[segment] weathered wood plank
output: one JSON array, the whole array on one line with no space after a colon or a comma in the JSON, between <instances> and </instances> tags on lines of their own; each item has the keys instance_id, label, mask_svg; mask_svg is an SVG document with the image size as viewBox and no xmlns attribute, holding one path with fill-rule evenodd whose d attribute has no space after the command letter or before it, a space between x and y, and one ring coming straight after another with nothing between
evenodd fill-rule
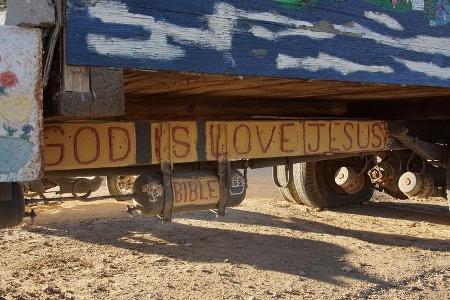
<instances>
[{"instance_id":1,"label":"weathered wood plank","mask_svg":"<svg viewBox=\"0 0 450 300\"><path fill-rule=\"evenodd\" d=\"M136 69L187 71L206 73L266 76L380 83L450 87L450 28L448 23L450 8L449 0L417 1L358 0L275 1L271 0L249 1L230 0L160 1L142 1L132 0L106 1L68 0L67 16L68 30L68 63L75 65L106 66ZM288 5L282 2L298 3L298 6Z\"/></svg>"},{"instance_id":2,"label":"weathered wood plank","mask_svg":"<svg viewBox=\"0 0 450 300\"><path fill-rule=\"evenodd\" d=\"M21 28L13 26L0 26L0 182L17 181L25 181L38 179L42 174L41 147L43 146L41 137L43 120L42 101L42 36L40 30L36 29Z\"/></svg>"},{"instance_id":3,"label":"weathered wood plank","mask_svg":"<svg viewBox=\"0 0 450 300\"><path fill-rule=\"evenodd\" d=\"M303 101L284 99L279 99L275 101L241 98L232 99L225 97L215 97L215 99L198 99L194 97L183 98L177 97L171 97L161 99L127 98L126 107L126 117L130 120L150 119L163 120L204 120L208 119L223 120L258 118L258 119L267 118L273 119L274 118L343 118L347 112L347 103L343 102L311 101Z\"/></svg>"},{"instance_id":4,"label":"weathered wood plank","mask_svg":"<svg viewBox=\"0 0 450 300\"><path fill-rule=\"evenodd\" d=\"M64 78L63 83L64 81L64 90L67 92L90 92L91 89L90 84L90 78L89 67L79 66L72 66L64 65L64 71L63 69Z\"/></svg>"},{"instance_id":5,"label":"weathered wood plank","mask_svg":"<svg viewBox=\"0 0 450 300\"><path fill-rule=\"evenodd\" d=\"M79 80L75 80L69 85L65 84L66 91L60 94L56 103L56 114L63 117L88 118L95 118L121 116L125 114L125 108L123 86L123 76L121 70L115 70L107 68L93 67L87 68L86 72L76 73L82 76L72 76L72 78L82 78Z\"/></svg>"},{"instance_id":6,"label":"weathered wood plank","mask_svg":"<svg viewBox=\"0 0 450 300\"><path fill-rule=\"evenodd\" d=\"M325 120L303 121L294 120L272 121L264 121L244 120L246 121L166 122L144 122L134 123L130 122L110 123L59 123L47 124L44 132L46 145L45 150L46 171L78 169L107 168L141 165L161 164L162 162L183 163L201 161L215 161L221 159L236 160L241 159L262 158L349 153L357 153L388 150L389 144L389 135L386 122L378 121L331 121Z\"/></svg>"},{"instance_id":7,"label":"weathered wood plank","mask_svg":"<svg viewBox=\"0 0 450 300\"><path fill-rule=\"evenodd\" d=\"M230 100L242 99L251 100L273 100L280 101L287 99L326 101L374 101L381 100L418 99L445 96L450 96L450 89L433 87L418 87L391 85L383 85L328 81L294 79L267 77L247 77L224 75L186 73L164 72L148 72L132 70L124 71L124 86L126 98L137 102L141 98L141 102L154 101L172 101L178 97L187 100L214 100L220 98L226 98Z\"/></svg>"}]
</instances>

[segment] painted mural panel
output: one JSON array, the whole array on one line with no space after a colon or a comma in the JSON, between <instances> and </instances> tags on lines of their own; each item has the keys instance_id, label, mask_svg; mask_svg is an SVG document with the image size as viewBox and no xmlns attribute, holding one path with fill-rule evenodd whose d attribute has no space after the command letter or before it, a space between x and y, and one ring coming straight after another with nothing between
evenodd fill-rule
<instances>
[{"instance_id":1,"label":"painted mural panel","mask_svg":"<svg viewBox=\"0 0 450 300\"><path fill-rule=\"evenodd\" d=\"M36 179L40 176L42 167L41 160L41 143L40 136L42 124L41 54L42 48L40 31L36 29L28 29L9 26L0 26L0 182L15 181L26 181Z\"/></svg>"},{"instance_id":2,"label":"painted mural panel","mask_svg":"<svg viewBox=\"0 0 450 300\"><path fill-rule=\"evenodd\" d=\"M142 69L188 71L210 73L286 77L450 87L450 0L266 0L250 1L234 0L150 1L128 0L99 1L68 0L68 63L76 65L92 65Z\"/></svg>"}]
</instances>

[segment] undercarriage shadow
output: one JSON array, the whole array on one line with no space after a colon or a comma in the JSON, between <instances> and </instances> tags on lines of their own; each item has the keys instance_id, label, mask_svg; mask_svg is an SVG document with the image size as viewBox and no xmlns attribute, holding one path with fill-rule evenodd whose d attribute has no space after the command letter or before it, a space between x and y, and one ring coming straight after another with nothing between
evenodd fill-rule
<instances>
[{"instance_id":1,"label":"undercarriage shadow","mask_svg":"<svg viewBox=\"0 0 450 300\"><path fill-rule=\"evenodd\" d=\"M163 224L154 219L146 219L138 217L133 219L125 218L98 220L90 223L60 224L49 224L45 226L32 226L24 228L30 232L51 236L66 237L87 243L103 245L135 251L145 255L154 254L189 262L197 262L220 263L226 260L232 263L243 264L259 269L280 272L309 278L342 286L341 278L349 277L375 284L383 284L382 280L351 268L345 261L345 256L350 253L343 247L328 242L318 241L282 235L275 235L256 232L240 231L225 229L202 227L177 223ZM250 218L255 216L248 212L233 210L230 214L232 220L241 217ZM257 219L269 225L273 220L270 215L259 214ZM184 217L192 217L197 216L201 219L204 214L192 213Z\"/></svg>"}]
</instances>

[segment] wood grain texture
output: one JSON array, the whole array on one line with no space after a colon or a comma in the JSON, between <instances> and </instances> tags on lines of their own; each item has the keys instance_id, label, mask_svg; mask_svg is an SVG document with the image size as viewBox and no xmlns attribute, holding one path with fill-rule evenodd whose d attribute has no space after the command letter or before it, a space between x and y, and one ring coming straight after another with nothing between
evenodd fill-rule
<instances>
[{"instance_id":1,"label":"wood grain texture","mask_svg":"<svg viewBox=\"0 0 450 300\"><path fill-rule=\"evenodd\" d=\"M265 100L286 99L332 101L336 100L345 101L370 101L385 100L418 99L427 97L450 96L450 89L430 87L366 84L332 81L292 79L269 77L248 77L223 75L165 72L150 72L131 70L125 70L124 75L124 88L127 99L158 100L173 100L177 98L204 100L222 98L233 99L240 98Z\"/></svg>"},{"instance_id":2,"label":"wood grain texture","mask_svg":"<svg viewBox=\"0 0 450 300\"><path fill-rule=\"evenodd\" d=\"M87 72L88 76L89 89L84 92L77 92L67 91L61 93L56 104L56 114L62 117L87 118L95 118L121 116L125 114L125 109L123 87L123 78L121 70L114 70L107 68L100 68L90 67ZM84 82L86 78L82 76ZM76 87L75 82L73 87Z\"/></svg>"},{"instance_id":3,"label":"wood grain texture","mask_svg":"<svg viewBox=\"0 0 450 300\"><path fill-rule=\"evenodd\" d=\"M68 123L48 123L45 128L45 153L46 171L121 167L138 165L141 160L140 155L151 156L151 161L147 161L146 165L157 165L165 162L180 163L203 161L232 160L329 154L373 152L387 150L389 146L389 134L386 121L335 121L323 120L303 121L286 119L281 121L257 121L253 120L233 121L208 121L201 124L192 121L180 122L147 122L147 132L136 130L136 122L120 122L100 123L96 122ZM147 139L150 135L150 143L141 143L141 139ZM204 130L200 131L198 126L204 126ZM197 147L200 142L204 147ZM203 154L197 151L202 148Z\"/></svg>"},{"instance_id":4,"label":"wood grain texture","mask_svg":"<svg viewBox=\"0 0 450 300\"><path fill-rule=\"evenodd\" d=\"M91 89L90 84L90 80L89 67L81 66L72 66L64 65L64 71L63 69L64 79L64 91L69 92L90 92Z\"/></svg>"},{"instance_id":5,"label":"wood grain texture","mask_svg":"<svg viewBox=\"0 0 450 300\"><path fill-rule=\"evenodd\" d=\"M448 23L450 7L447 0L436 0L432 9L408 2L372 0L354 0L338 1L326 0L308 1L309 5L296 7L283 5L280 1L265 0L257 1L224 0L168 1L143 1L133 0L105 1L68 0L67 14L68 34L68 63L74 65L105 66L134 69L165 70L189 72L293 78L450 87L450 32Z\"/></svg>"},{"instance_id":6,"label":"wood grain texture","mask_svg":"<svg viewBox=\"0 0 450 300\"><path fill-rule=\"evenodd\" d=\"M124 71L124 85L126 101L126 115L130 120L141 119L179 120L206 119L219 119L278 118L342 118L349 117L383 119L405 119L448 118L450 106L450 88L397 86L341 82L261 77L241 77L237 76L166 72Z\"/></svg>"}]
</instances>

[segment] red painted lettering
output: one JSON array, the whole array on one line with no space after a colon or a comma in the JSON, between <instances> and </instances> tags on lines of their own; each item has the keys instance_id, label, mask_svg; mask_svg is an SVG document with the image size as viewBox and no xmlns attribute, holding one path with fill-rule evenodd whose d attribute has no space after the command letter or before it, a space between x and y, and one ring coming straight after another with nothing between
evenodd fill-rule
<instances>
[{"instance_id":1,"label":"red painted lettering","mask_svg":"<svg viewBox=\"0 0 450 300\"><path fill-rule=\"evenodd\" d=\"M183 188L182 184L176 181L173 181L173 187L174 197L174 201L178 203L178 202L182 202L183 198Z\"/></svg>"},{"instance_id":2,"label":"red painted lettering","mask_svg":"<svg viewBox=\"0 0 450 300\"><path fill-rule=\"evenodd\" d=\"M177 152L178 146L177 148L174 144L173 154L178 158L183 158L187 157L191 150L191 145L189 142L189 129L185 127L177 126L172 128L172 139L175 144L185 149L181 153ZM185 141L177 139L177 132L179 131L184 132L186 136L186 140Z\"/></svg>"},{"instance_id":3,"label":"red painted lettering","mask_svg":"<svg viewBox=\"0 0 450 300\"><path fill-rule=\"evenodd\" d=\"M109 128L108 129L109 145L109 149L110 151L109 155L111 162L113 162L122 161L127 158L130 153L131 149L131 142L129 134L127 130L123 128L119 127L111 127ZM114 151L114 138L115 140L114 132L123 132L127 140L127 148L124 154L121 156L116 157Z\"/></svg>"},{"instance_id":4,"label":"red painted lettering","mask_svg":"<svg viewBox=\"0 0 450 300\"><path fill-rule=\"evenodd\" d=\"M202 182L200 180L200 186L199 184L200 190L200 200L206 200L208 199L207 195L204 195L203 191L204 193L204 191Z\"/></svg>"},{"instance_id":5,"label":"red painted lettering","mask_svg":"<svg viewBox=\"0 0 450 300\"><path fill-rule=\"evenodd\" d=\"M54 161L56 162L51 163L47 161L45 161L45 165L48 167L56 166L60 164L63 160L65 155L65 147L63 143L55 144L49 143L48 145L46 142L45 147L48 148L56 148L60 150L59 158ZM58 132L63 136L64 136L64 131L62 127L58 126L47 126L44 131L44 136L47 131L51 131Z\"/></svg>"},{"instance_id":6,"label":"red painted lettering","mask_svg":"<svg viewBox=\"0 0 450 300\"><path fill-rule=\"evenodd\" d=\"M344 149L346 150L350 150L353 146L353 141L351 133L348 128L349 128L350 126L352 131L354 129L354 125L351 123L345 123L344 126L344 133L348 140L349 144L348 146L344 145L343 146Z\"/></svg>"},{"instance_id":7,"label":"red painted lettering","mask_svg":"<svg viewBox=\"0 0 450 300\"><path fill-rule=\"evenodd\" d=\"M183 182L183 189L185 193L184 202L187 202L188 200L188 196L187 192L188 188L187 187L187 183L185 182Z\"/></svg>"},{"instance_id":8,"label":"red painted lettering","mask_svg":"<svg viewBox=\"0 0 450 300\"><path fill-rule=\"evenodd\" d=\"M217 160L221 155L226 156L227 152L225 148L225 145L220 145L222 126L221 124L216 125L218 126L211 125L210 128L211 149L211 155L213 155ZM217 135L214 134L214 130L217 126Z\"/></svg>"},{"instance_id":9,"label":"red painted lettering","mask_svg":"<svg viewBox=\"0 0 450 300\"><path fill-rule=\"evenodd\" d=\"M333 135L332 128L333 130L333 125L339 125L339 123L337 122L330 122L328 126L329 128L329 150L331 153L336 152L340 150L339 148L333 148L332 144L334 143L336 139L335 138Z\"/></svg>"},{"instance_id":10,"label":"red painted lettering","mask_svg":"<svg viewBox=\"0 0 450 300\"><path fill-rule=\"evenodd\" d=\"M194 181L190 181L188 182L189 188L189 200L190 202L194 202L198 200L198 187L196 182Z\"/></svg>"},{"instance_id":11,"label":"red painted lettering","mask_svg":"<svg viewBox=\"0 0 450 300\"><path fill-rule=\"evenodd\" d=\"M373 138L372 145L373 148L380 148L382 145L382 138L379 134L376 129L377 128L381 131L382 131L382 127L381 124L377 123L372 126L372 134ZM375 140L379 142L376 145L374 142Z\"/></svg>"},{"instance_id":12,"label":"red painted lettering","mask_svg":"<svg viewBox=\"0 0 450 300\"><path fill-rule=\"evenodd\" d=\"M94 127L80 127L76 132L74 138L74 156L76 161L81 164L90 164L94 162L99 158L100 152L100 140L99 135L97 131ZM95 138L95 154L93 158L91 159L86 160L82 161L79 156L79 151L78 147L79 139L80 134L85 131L87 131L92 133Z\"/></svg>"},{"instance_id":13,"label":"red painted lettering","mask_svg":"<svg viewBox=\"0 0 450 300\"><path fill-rule=\"evenodd\" d=\"M358 146L362 149L367 149L369 145L370 141L370 126L368 123L367 128L367 142L364 146L361 142L362 136L361 138L361 134L362 128L361 130L361 126L358 122L357 127L357 140Z\"/></svg>"},{"instance_id":14,"label":"red painted lettering","mask_svg":"<svg viewBox=\"0 0 450 300\"><path fill-rule=\"evenodd\" d=\"M217 192L215 186L216 188L216 181L214 180L208 180L207 185L208 185L209 193L209 198L212 199L218 197L217 193L215 192Z\"/></svg>"},{"instance_id":15,"label":"red painted lettering","mask_svg":"<svg viewBox=\"0 0 450 300\"><path fill-rule=\"evenodd\" d=\"M315 146L316 147L312 147L311 143L308 142L307 147L308 147L308 151L312 153L318 152L320 148L320 139L321 137L320 132L320 128L326 126L326 124L321 123L318 123L314 124L308 124L308 126L312 127L316 127L317 131L316 132L317 142Z\"/></svg>"},{"instance_id":16,"label":"red painted lettering","mask_svg":"<svg viewBox=\"0 0 450 300\"><path fill-rule=\"evenodd\" d=\"M274 125L272 128L271 134L266 146L264 146L262 140L260 131L258 126L256 126L257 132L257 134L259 142L261 149L263 152L265 154L269 148L272 142L274 134L276 128Z\"/></svg>"},{"instance_id":17,"label":"red painted lettering","mask_svg":"<svg viewBox=\"0 0 450 300\"><path fill-rule=\"evenodd\" d=\"M233 139L233 143L234 149L238 155L244 155L250 153L251 149L251 134L250 129L247 125L241 124L234 130ZM237 138L239 130L241 130L241 129L245 130L247 133L247 139L246 137L247 143L247 147L244 151L240 150L239 149L237 143L238 145L238 138Z\"/></svg>"},{"instance_id":18,"label":"red painted lettering","mask_svg":"<svg viewBox=\"0 0 450 300\"><path fill-rule=\"evenodd\" d=\"M294 149L286 149L286 144L287 144L291 141L286 136L285 128L295 126L295 124L293 123L286 123L288 124L284 124L280 125L281 136L280 145L280 150L284 153L290 153L294 151Z\"/></svg>"}]
</instances>

